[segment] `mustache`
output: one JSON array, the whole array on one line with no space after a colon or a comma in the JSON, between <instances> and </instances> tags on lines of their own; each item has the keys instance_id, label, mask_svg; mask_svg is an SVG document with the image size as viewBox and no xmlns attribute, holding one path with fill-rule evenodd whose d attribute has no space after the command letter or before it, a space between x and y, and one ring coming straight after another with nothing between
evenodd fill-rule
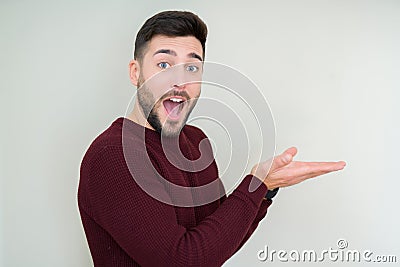
<instances>
[{"instance_id":1,"label":"mustache","mask_svg":"<svg viewBox=\"0 0 400 267\"><path fill-rule=\"evenodd\" d=\"M186 91L180 91L172 90L163 95L160 99L164 99L172 96L180 96L186 98L188 101L190 98L190 97Z\"/></svg>"}]
</instances>

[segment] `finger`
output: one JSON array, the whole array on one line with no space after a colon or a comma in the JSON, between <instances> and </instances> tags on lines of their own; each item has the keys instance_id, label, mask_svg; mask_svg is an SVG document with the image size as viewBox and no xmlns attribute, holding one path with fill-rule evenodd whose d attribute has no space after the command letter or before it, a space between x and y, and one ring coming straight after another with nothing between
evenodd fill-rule
<instances>
[{"instance_id":1,"label":"finger","mask_svg":"<svg viewBox=\"0 0 400 267\"><path fill-rule=\"evenodd\" d=\"M331 172L329 171L318 171L320 172L308 173L301 176L297 177L297 182L295 183L299 183L305 180L321 176L325 174L327 174Z\"/></svg>"},{"instance_id":2,"label":"finger","mask_svg":"<svg viewBox=\"0 0 400 267\"><path fill-rule=\"evenodd\" d=\"M301 173L291 174L287 176L284 183L279 185L279 187L285 187L294 185L302 182L306 180L320 176L325 174L328 172L319 171L321 172L305 173Z\"/></svg>"},{"instance_id":3,"label":"finger","mask_svg":"<svg viewBox=\"0 0 400 267\"><path fill-rule=\"evenodd\" d=\"M305 165L309 170L311 172L316 172L320 171L329 172L341 170L346 166L346 163L344 161L340 161L338 162L309 162L305 163Z\"/></svg>"},{"instance_id":4,"label":"finger","mask_svg":"<svg viewBox=\"0 0 400 267\"><path fill-rule=\"evenodd\" d=\"M293 185L301 182L307 179L315 177L335 171L343 169L346 163L342 161L338 162L307 162L291 161L289 164L282 168L273 171L270 177L279 177L281 181L280 187L284 187Z\"/></svg>"},{"instance_id":5,"label":"finger","mask_svg":"<svg viewBox=\"0 0 400 267\"><path fill-rule=\"evenodd\" d=\"M308 163L301 166L296 167L291 170L291 176L295 180L297 180L296 184L297 183L302 181L308 179L323 175L331 172L336 171L343 169L346 164L342 161L340 162L308 162ZM299 163L297 162L292 162L295 163Z\"/></svg>"}]
</instances>

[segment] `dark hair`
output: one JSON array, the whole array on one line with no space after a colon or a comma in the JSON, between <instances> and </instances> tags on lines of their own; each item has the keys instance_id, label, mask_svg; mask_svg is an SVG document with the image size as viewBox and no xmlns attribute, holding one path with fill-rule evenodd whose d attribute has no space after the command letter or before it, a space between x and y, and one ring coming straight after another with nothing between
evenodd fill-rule
<instances>
[{"instance_id":1,"label":"dark hair","mask_svg":"<svg viewBox=\"0 0 400 267\"><path fill-rule=\"evenodd\" d=\"M207 35L207 25L196 15L187 11L163 11L149 18L143 25L137 34L135 42L134 59L141 61L144 55L144 52L150 40L156 35L164 35L169 37L188 36L193 36L200 41L203 49L203 59L205 54L205 46Z\"/></svg>"}]
</instances>

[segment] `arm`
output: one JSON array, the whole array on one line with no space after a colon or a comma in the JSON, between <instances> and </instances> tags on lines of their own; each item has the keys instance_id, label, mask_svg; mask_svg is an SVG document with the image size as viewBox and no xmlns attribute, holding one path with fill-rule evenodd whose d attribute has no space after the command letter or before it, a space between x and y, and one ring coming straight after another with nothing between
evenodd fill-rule
<instances>
[{"instance_id":1,"label":"arm","mask_svg":"<svg viewBox=\"0 0 400 267\"><path fill-rule=\"evenodd\" d=\"M96 160L92 167L93 171L88 188L95 219L135 261L144 266L206 266L220 266L233 255L249 231L260 210L260 206L267 191L266 186L262 184L253 193L248 190L252 175L246 176L238 187L228 196L217 210L195 227L187 229L177 223L174 207L158 201L151 197L138 186L132 177L124 160L120 161L122 150L118 147L107 147ZM159 194L167 194L163 186L153 175L150 168L143 167L140 174L149 177L148 181ZM139 158L144 155L137 154Z\"/></svg>"}]
</instances>

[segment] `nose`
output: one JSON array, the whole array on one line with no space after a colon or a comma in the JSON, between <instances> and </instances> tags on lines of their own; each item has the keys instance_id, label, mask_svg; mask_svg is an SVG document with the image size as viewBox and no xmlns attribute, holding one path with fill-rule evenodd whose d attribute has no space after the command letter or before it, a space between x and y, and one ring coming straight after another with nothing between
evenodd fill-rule
<instances>
[{"instance_id":1,"label":"nose","mask_svg":"<svg viewBox=\"0 0 400 267\"><path fill-rule=\"evenodd\" d=\"M186 89L186 85L183 83L181 84L174 84L172 87L172 89L177 90L184 90Z\"/></svg>"},{"instance_id":2,"label":"nose","mask_svg":"<svg viewBox=\"0 0 400 267\"><path fill-rule=\"evenodd\" d=\"M182 65L176 66L173 71L172 76L174 77L173 79L171 88L178 90L182 90L186 89L186 83L188 82L188 78L186 73L185 72L183 63Z\"/></svg>"}]
</instances>

